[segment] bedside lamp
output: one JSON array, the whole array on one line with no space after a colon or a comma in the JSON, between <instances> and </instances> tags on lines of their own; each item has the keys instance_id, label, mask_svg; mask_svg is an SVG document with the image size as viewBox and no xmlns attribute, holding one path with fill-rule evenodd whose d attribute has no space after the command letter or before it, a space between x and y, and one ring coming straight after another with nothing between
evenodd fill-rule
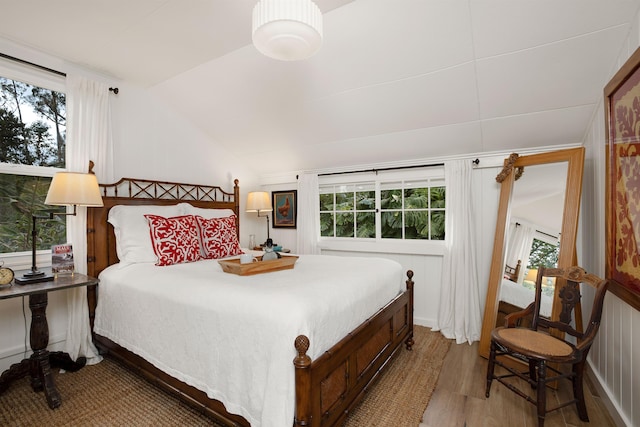
<instances>
[{"instance_id":1,"label":"bedside lamp","mask_svg":"<svg viewBox=\"0 0 640 427\"><path fill-rule=\"evenodd\" d=\"M529 281L533 283L536 283L538 273L538 269L534 268L530 268L532 269L529 269L524 279L524 280Z\"/></svg>"},{"instance_id":2,"label":"bedside lamp","mask_svg":"<svg viewBox=\"0 0 640 427\"><path fill-rule=\"evenodd\" d=\"M273 210L268 192L249 192L247 198L246 212L257 212L258 216L259 217L263 216L261 213L274 211ZM264 245L266 246L271 240L269 236L269 218L268 214L264 215L267 221L267 240Z\"/></svg>"},{"instance_id":3,"label":"bedside lamp","mask_svg":"<svg viewBox=\"0 0 640 427\"><path fill-rule=\"evenodd\" d=\"M50 212L48 216L40 216L32 215L32 266L30 272L26 273L20 278L15 279L18 284L32 283L50 280L54 277L42 271L38 270L36 263L36 244L37 236L36 219L53 219L54 215L63 216L76 215L76 210L77 206L81 206L102 207L103 203L96 176L92 173L59 172L55 174L52 180L46 197L45 204L57 206L73 206L73 213L61 212Z\"/></svg>"}]
</instances>

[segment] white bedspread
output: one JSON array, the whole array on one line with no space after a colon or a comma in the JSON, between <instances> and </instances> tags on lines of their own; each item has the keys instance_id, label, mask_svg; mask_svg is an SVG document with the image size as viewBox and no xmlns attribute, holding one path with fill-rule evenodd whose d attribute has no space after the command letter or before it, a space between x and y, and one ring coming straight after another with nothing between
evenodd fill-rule
<instances>
[{"instance_id":1,"label":"white bedspread","mask_svg":"<svg viewBox=\"0 0 640 427\"><path fill-rule=\"evenodd\" d=\"M525 287L507 279L503 279L500 291L500 300L508 302L519 307L525 308L535 300L535 292L531 289ZM547 317L551 317L553 297L543 294L541 296L541 302L540 315Z\"/></svg>"},{"instance_id":2,"label":"white bedspread","mask_svg":"<svg viewBox=\"0 0 640 427\"><path fill-rule=\"evenodd\" d=\"M289 426L293 423L295 400L293 360L295 356L294 339L301 334L308 336L311 344L308 354L315 359L406 288L402 267L396 262L387 259L306 255L299 258L294 269L252 276L240 276L224 273L216 260L161 267L146 263L110 267L101 273L94 332L106 337L141 356L165 372L223 402L229 412L242 415L254 426Z\"/></svg>"}]
</instances>

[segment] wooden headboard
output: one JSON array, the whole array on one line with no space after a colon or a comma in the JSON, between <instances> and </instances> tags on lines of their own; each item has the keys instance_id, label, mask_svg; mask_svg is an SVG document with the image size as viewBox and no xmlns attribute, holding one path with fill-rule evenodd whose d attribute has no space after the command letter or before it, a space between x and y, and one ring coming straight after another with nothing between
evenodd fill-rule
<instances>
[{"instance_id":1,"label":"wooden headboard","mask_svg":"<svg viewBox=\"0 0 640 427\"><path fill-rule=\"evenodd\" d=\"M118 262L115 246L115 236L113 228L107 221L109 210L115 205L169 205L187 202L197 207L216 209L232 209L236 215L236 230L239 239L239 192L238 179L234 180L234 188L232 193L224 191L221 187L127 178L123 178L114 184L100 184L104 207L87 208L87 274L96 278L103 269Z\"/></svg>"},{"instance_id":2,"label":"wooden headboard","mask_svg":"<svg viewBox=\"0 0 640 427\"><path fill-rule=\"evenodd\" d=\"M104 207L92 207L87 209L87 275L97 277L105 268L118 262L115 237L113 226L107 222L109 210L115 205L169 205L187 202L196 207L214 209L232 209L236 215L236 232L239 238L239 180L234 180L233 193L225 192L222 187L127 178L123 178L114 184L100 184ZM94 319L97 302L97 290L95 285L88 287L87 294L91 330L93 330Z\"/></svg>"}]
</instances>

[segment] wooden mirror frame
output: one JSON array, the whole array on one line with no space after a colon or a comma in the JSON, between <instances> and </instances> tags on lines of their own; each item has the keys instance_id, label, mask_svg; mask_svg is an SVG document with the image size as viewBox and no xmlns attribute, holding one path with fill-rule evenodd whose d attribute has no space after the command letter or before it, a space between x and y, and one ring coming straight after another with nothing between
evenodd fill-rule
<instances>
[{"instance_id":1,"label":"wooden mirror frame","mask_svg":"<svg viewBox=\"0 0 640 427\"><path fill-rule=\"evenodd\" d=\"M493 251L483 322L479 347L479 354L488 359L491 339L491 331L496 327L496 323L499 299L499 289L504 271L505 263L505 237L510 218L511 197L515 180L515 169L524 167L524 175L528 166L564 162L568 162L567 174L558 263L558 267L565 268L572 266L576 261L575 248L581 197L584 162L584 147L569 149L518 157L515 162L511 171L501 183L501 188ZM555 287L551 318L557 321L561 308L559 297L561 285Z\"/></svg>"}]
</instances>

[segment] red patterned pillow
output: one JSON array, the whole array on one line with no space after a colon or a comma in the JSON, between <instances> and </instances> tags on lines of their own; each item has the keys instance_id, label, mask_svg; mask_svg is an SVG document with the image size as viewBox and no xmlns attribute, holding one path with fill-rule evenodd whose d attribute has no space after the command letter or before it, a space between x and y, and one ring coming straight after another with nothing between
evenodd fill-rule
<instances>
[{"instance_id":1,"label":"red patterned pillow","mask_svg":"<svg viewBox=\"0 0 640 427\"><path fill-rule=\"evenodd\" d=\"M231 215L227 217L207 219L200 216L195 216L200 230L201 244L203 251L203 257L209 259L215 259L242 254L243 252L240 247L236 232L236 215Z\"/></svg>"},{"instance_id":2,"label":"red patterned pillow","mask_svg":"<svg viewBox=\"0 0 640 427\"><path fill-rule=\"evenodd\" d=\"M148 214L144 216L149 220L150 232L153 249L158 259L156 265L165 266L180 263L197 261L201 258L199 233L196 218L192 215L181 216L168 218L156 215Z\"/></svg>"}]
</instances>

